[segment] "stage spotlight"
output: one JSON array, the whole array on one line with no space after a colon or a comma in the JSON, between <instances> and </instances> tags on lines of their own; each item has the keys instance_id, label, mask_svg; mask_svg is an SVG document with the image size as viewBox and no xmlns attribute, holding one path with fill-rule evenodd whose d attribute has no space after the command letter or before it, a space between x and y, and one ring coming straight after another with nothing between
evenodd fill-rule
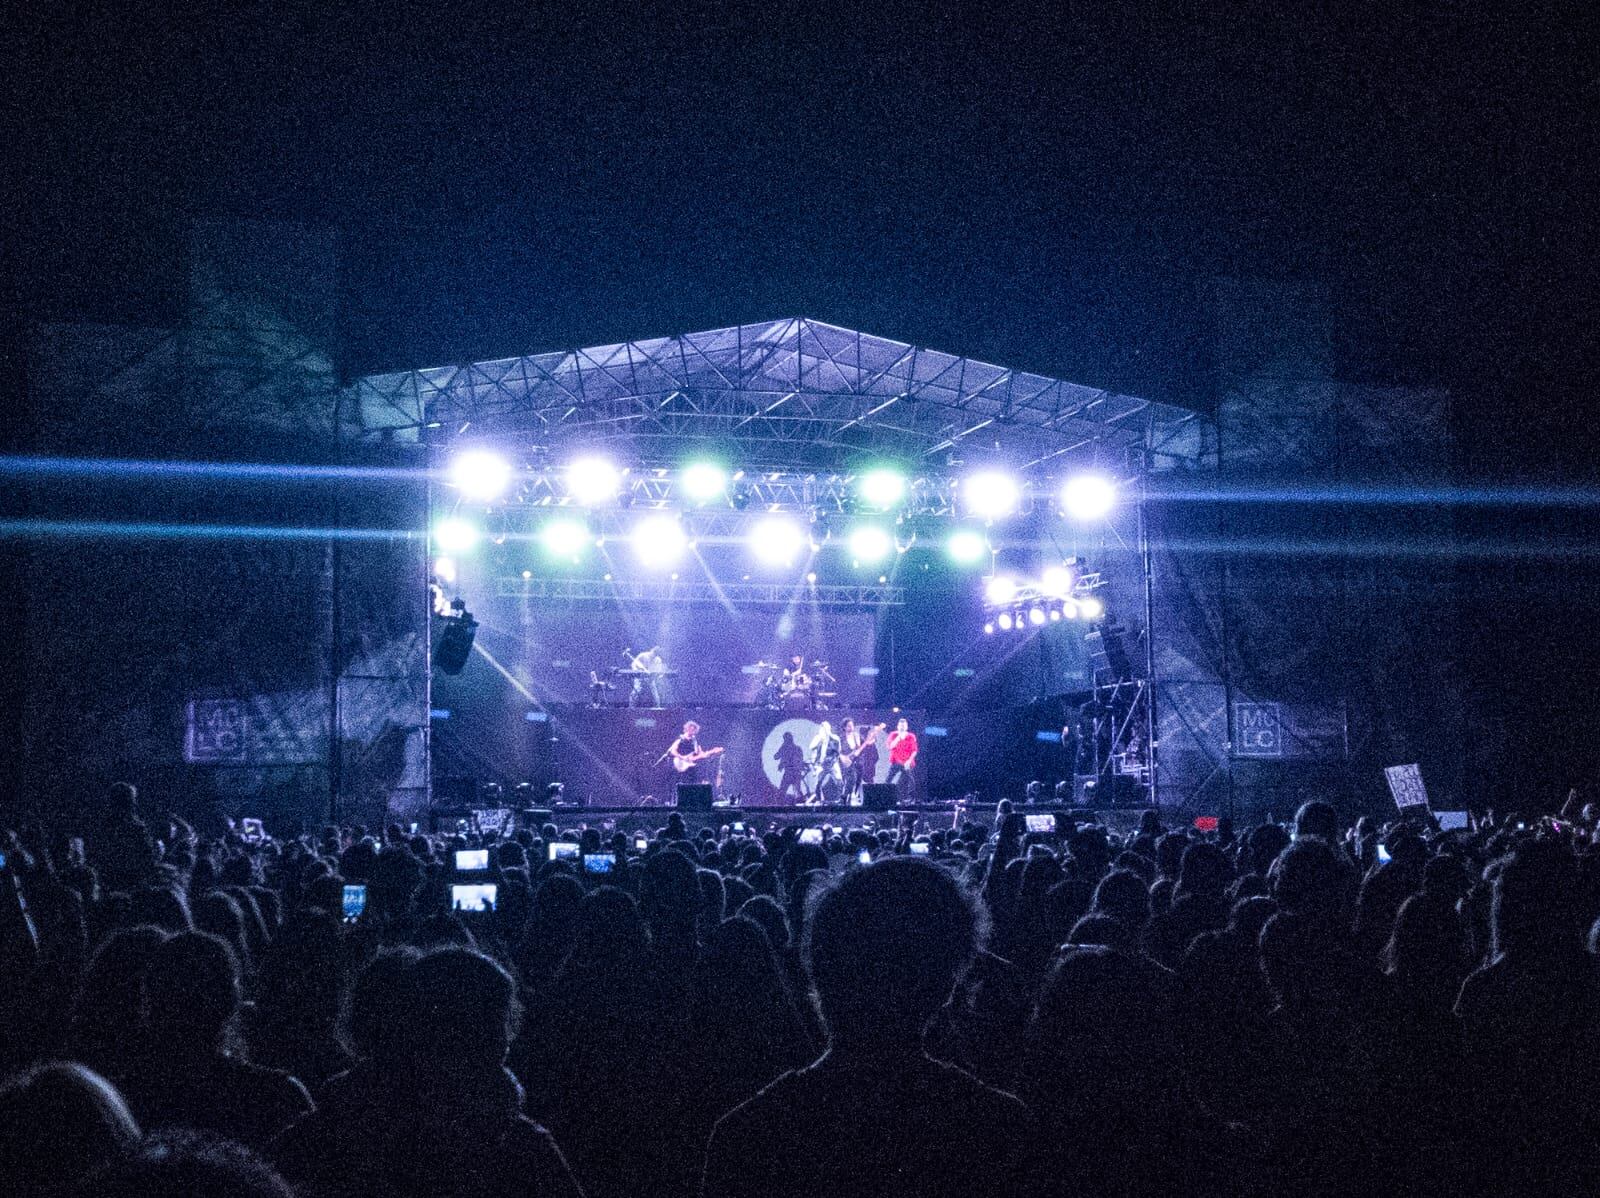
<instances>
[{"instance_id":1,"label":"stage spotlight","mask_svg":"<svg viewBox=\"0 0 1600 1198\"><path fill-rule=\"evenodd\" d=\"M1104 605L1100 600L1091 596L1087 596L1077 600L1077 611L1084 619L1095 620L1101 618L1104 614Z\"/></svg>"},{"instance_id":2,"label":"stage spotlight","mask_svg":"<svg viewBox=\"0 0 1600 1198\"><path fill-rule=\"evenodd\" d=\"M996 622L998 626L1001 630L1007 631L1011 630L1013 622L1010 612L1003 612L998 615Z\"/></svg>"},{"instance_id":3,"label":"stage spotlight","mask_svg":"<svg viewBox=\"0 0 1600 1198\"><path fill-rule=\"evenodd\" d=\"M468 499L484 502L495 500L505 491L511 481L512 467L504 458L486 450L470 450L455 456L450 467L450 481Z\"/></svg>"},{"instance_id":4,"label":"stage spotlight","mask_svg":"<svg viewBox=\"0 0 1600 1198\"><path fill-rule=\"evenodd\" d=\"M1079 607L1072 599L1064 599L1060 605L1060 614L1068 620L1073 620L1077 618L1079 614Z\"/></svg>"},{"instance_id":5,"label":"stage spotlight","mask_svg":"<svg viewBox=\"0 0 1600 1198\"><path fill-rule=\"evenodd\" d=\"M666 567L681 558L687 546L688 537L677 519L664 513L644 517L632 528L631 541L635 555L646 567Z\"/></svg>"},{"instance_id":6,"label":"stage spotlight","mask_svg":"<svg viewBox=\"0 0 1600 1198\"><path fill-rule=\"evenodd\" d=\"M763 563L774 566L792 565L805 545L805 532L793 519L779 515L770 515L757 522L748 536L749 545L756 558Z\"/></svg>"},{"instance_id":7,"label":"stage spotlight","mask_svg":"<svg viewBox=\"0 0 1600 1198\"><path fill-rule=\"evenodd\" d=\"M987 635L994 635L996 628L996 624L992 620L984 625L984 633Z\"/></svg>"},{"instance_id":8,"label":"stage spotlight","mask_svg":"<svg viewBox=\"0 0 1600 1198\"><path fill-rule=\"evenodd\" d=\"M481 535L480 530L472 523L464 518L452 516L439 521L434 527L433 536L436 546L447 554L459 554L472 550L477 544Z\"/></svg>"},{"instance_id":9,"label":"stage spotlight","mask_svg":"<svg viewBox=\"0 0 1600 1198\"><path fill-rule=\"evenodd\" d=\"M699 462L688 465L682 472L680 479L686 498L698 503L706 503L723 495L727 482L727 472L718 464L711 462Z\"/></svg>"},{"instance_id":10,"label":"stage spotlight","mask_svg":"<svg viewBox=\"0 0 1600 1198\"><path fill-rule=\"evenodd\" d=\"M848 547L852 557L859 563L875 563L884 559L892 552L894 545L892 536L883 528L875 525L866 525L855 528L849 535Z\"/></svg>"},{"instance_id":11,"label":"stage spotlight","mask_svg":"<svg viewBox=\"0 0 1600 1198\"><path fill-rule=\"evenodd\" d=\"M438 581L452 586L457 580L457 564L454 558L447 556L441 556L435 559L433 566L433 574Z\"/></svg>"},{"instance_id":12,"label":"stage spotlight","mask_svg":"<svg viewBox=\"0 0 1600 1198\"><path fill-rule=\"evenodd\" d=\"M1044 570L1041 577L1041 588L1045 594L1054 597L1065 597L1070 594L1074 580L1071 572L1066 566L1053 566Z\"/></svg>"},{"instance_id":13,"label":"stage spotlight","mask_svg":"<svg viewBox=\"0 0 1600 1198\"><path fill-rule=\"evenodd\" d=\"M900 503L906 491L906 480L900 472L887 468L875 468L862 475L858 484L858 494L862 501L870 507L880 510L887 510Z\"/></svg>"},{"instance_id":14,"label":"stage spotlight","mask_svg":"<svg viewBox=\"0 0 1600 1198\"><path fill-rule=\"evenodd\" d=\"M817 576L815 572L808 572L806 579L808 583L815 583L817 580Z\"/></svg>"},{"instance_id":15,"label":"stage spotlight","mask_svg":"<svg viewBox=\"0 0 1600 1198\"><path fill-rule=\"evenodd\" d=\"M1049 610L1048 615L1051 622L1059 622L1062 617L1062 612L1058 609L1053 608Z\"/></svg>"},{"instance_id":16,"label":"stage spotlight","mask_svg":"<svg viewBox=\"0 0 1600 1198\"><path fill-rule=\"evenodd\" d=\"M985 584L985 600L992 605L1003 605L1007 603L1016 595L1018 587L1014 579L1003 575L991 577Z\"/></svg>"},{"instance_id":17,"label":"stage spotlight","mask_svg":"<svg viewBox=\"0 0 1600 1198\"><path fill-rule=\"evenodd\" d=\"M973 565L985 559L989 552L987 544L982 534L972 529L960 529L951 534L947 543L947 549L952 560L961 565Z\"/></svg>"},{"instance_id":18,"label":"stage spotlight","mask_svg":"<svg viewBox=\"0 0 1600 1198\"><path fill-rule=\"evenodd\" d=\"M567 487L569 494L575 502L585 506L597 506L608 502L617 495L621 484L621 477L617 469L609 460L596 456L585 456L574 460L567 468Z\"/></svg>"},{"instance_id":19,"label":"stage spotlight","mask_svg":"<svg viewBox=\"0 0 1600 1198\"><path fill-rule=\"evenodd\" d=\"M970 513L987 520L999 519L1012 514L1020 504L1021 490L1018 481L1010 475L1000 471L980 471L969 476L962 482L962 493L966 508Z\"/></svg>"},{"instance_id":20,"label":"stage spotlight","mask_svg":"<svg viewBox=\"0 0 1600 1198\"><path fill-rule=\"evenodd\" d=\"M1102 519L1109 514L1116 502L1116 493L1114 484L1103 476L1087 474L1073 477L1066 482L1060 496L1061 508L1068 517L1076 521L1091 522Z\"/></svg>"},{"instance_id":21,"label":"stage spotlight","mask_svg":"<svg viewBox=\"0 0 1600 1198\"><path fill-rule=\"evenodd\" d=\"M591 540L589 531L585 524L579 520L566 518L554 518L545 523L540 532L540 541L545 551L554 557L577 559L588 546Z\"/></svg>"},{"instance_id":22,"label":"stage spotlight","mask_svg":"<svg viewBox=\"0 0 1600 1198\"><path fill-rule=\"evenodd\" d=\"M1034 606L1028 610L1028 620L1031 625L1038 626L1045 625L1047 618L1044 608L1038 606Z\"/></svg>"}]
</instances>

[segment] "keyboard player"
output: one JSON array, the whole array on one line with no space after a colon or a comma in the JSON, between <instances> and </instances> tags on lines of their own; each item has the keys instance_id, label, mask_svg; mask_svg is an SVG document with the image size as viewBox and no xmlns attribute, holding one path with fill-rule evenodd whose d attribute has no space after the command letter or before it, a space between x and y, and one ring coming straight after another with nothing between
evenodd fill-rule
<instances>
[{"instance_id":1,"label":"keyboard player","mask_svg":"<svg viewBox=\"0 0 1600 1198\"><path fill-rule=\"evenodd\" d=\"M663 706L661 685L666 666L659 647L651 647L630 658L629 671L633 679L629 700L630 707L647 707L658 708Z\"/></svg>"}]
</instances>

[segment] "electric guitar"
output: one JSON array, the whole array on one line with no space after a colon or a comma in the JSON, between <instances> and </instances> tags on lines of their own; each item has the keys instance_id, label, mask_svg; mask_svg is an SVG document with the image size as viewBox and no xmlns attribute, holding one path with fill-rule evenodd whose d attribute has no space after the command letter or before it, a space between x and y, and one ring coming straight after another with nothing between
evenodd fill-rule
<instances>
[{"instance_id":1,"label":"electric guitar","mask_svg":"<svg viewBox=\"0 0 1600 1198\"><path fill-rule=\"evenodd\" d=\"M850 765L857 756L870 745L877 734L886 731L886 724L880 723L867 731L863 737L861 745L852 752L848 751L840 753L840 759L843 764Z\"/></svg>"},{"instance_id":2,"label":"electric guitar","mask_svg":"<svg viewBox=\"0 0 1600 1198\"><path fill-rule=\"evenodd\" d=\"M724 753L724 747L715 747L684 755L672 755L672 768L679 773L684 773L704 760L718 756Z\"/></svg>"}]
</instances>

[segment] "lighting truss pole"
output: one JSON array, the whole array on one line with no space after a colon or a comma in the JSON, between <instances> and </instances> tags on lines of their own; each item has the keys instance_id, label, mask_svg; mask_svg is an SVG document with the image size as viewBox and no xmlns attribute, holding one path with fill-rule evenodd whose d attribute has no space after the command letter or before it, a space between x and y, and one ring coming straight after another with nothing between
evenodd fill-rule
<instances>
[{"instance_id":1,"label":"lighting truss pole","mask_svg":"<svg viewBox=\"0 0 1600 1198\"><path fill-rule=\"evenodd\" d=\"M1140 476L1140 494L1137 513L1138 545L1141 562L1145 624L1145 661L1144 712L1146 725L1143 749L1143 765L1151 806L1160 810L1156 703L1157 683L1154 643L1154 575L1147 516L1149 462L1145 459Z\"/></svg>"}]
</instances>

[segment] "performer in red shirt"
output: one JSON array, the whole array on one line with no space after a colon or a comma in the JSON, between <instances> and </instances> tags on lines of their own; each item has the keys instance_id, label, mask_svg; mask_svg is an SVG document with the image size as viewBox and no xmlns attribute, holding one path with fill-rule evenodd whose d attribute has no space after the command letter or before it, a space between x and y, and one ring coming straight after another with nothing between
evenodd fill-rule
<instances>
[{"instance_id":1,"label":"performer in red shirt","mask_svg":"<svg viewBox=\"0 0 1600 1198\"><path fill-rule=\"evenodd\" d=\"M917 736L909 730L908 721L903 718L898 721L895 731L889 734L887 738L890 766L886 779L888 783L897 785L903 797L911 780L918 750Z\"/></svg>"}]
</instances>

